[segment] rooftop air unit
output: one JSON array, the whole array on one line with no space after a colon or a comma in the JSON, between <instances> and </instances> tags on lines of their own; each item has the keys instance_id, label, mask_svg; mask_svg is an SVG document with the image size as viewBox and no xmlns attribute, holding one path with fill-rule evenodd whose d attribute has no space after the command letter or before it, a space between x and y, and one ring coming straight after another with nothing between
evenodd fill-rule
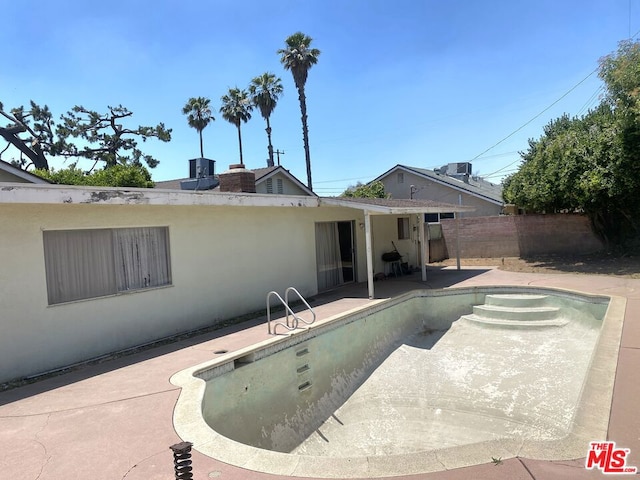
<instances>
[{"instance_id":1,"label":"rooftop air unit","mask_svg":"<svg viewBox=\"0 0 640 480\"><path fill-rule=\"evenodd\" d=\"M466 174L467 175L471 175L472 168L472 164L468 162L460 162L456 163L449 163L447 167L447 174L451 176L462 175Z\"/></svg>"},{"instance_id":2,"label":"rooftop air unit","mask_svg":"<svg viewBox=\"0 0 640 480\"><path fill-rule=\"evenodd\" d=\"M189 159L189 180L180 181L181 189L184 190L207 190L215 188L219 184L219 180L214 176L215 168L215 161L210 159L203 158Z\"/></svg>"}]
</instances>

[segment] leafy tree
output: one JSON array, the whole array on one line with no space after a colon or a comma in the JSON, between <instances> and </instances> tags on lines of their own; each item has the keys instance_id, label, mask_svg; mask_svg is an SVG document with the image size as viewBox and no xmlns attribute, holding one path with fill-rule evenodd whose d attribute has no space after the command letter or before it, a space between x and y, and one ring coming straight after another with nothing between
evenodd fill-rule
<instances>
[{"instance_id":1,"label":"leafy tree","mask_svg":"<svg viewBox=\"0 0 640 480\"><path fill-rule=\"evenodd\" d=\"M389 198L389 195L385 193L384 184L380 180L366 184L359 182L354 186L350 186L341 195L342 197L357 198Z\"/></svg>"},{"instance_id":2,"label":"leafy tree","mask_svg":"<svg viewBox=\"0 0 640 480\"><path fill-rule=\"evenodd\" d=\"M220 111L224 119L236 126L238 133L240 160L240 165L244 166L243 159L242 150L241 123L246 123L251 117L251 112L253 108L248 92L235 87L229 89L228 93L221 97L222 104Z\"/></svg>"},{"instance_id":3,"label":"leafy tree","mask_svg":"<svg viewBox=\"0 0 640 480\"><path fill-rule=\"evenodd\" d=\"M611 105L621 110L624 115L639 116L640 110L640 43L628 40L620 42L617 53L604 56L600 61L599 77L605 82L607 88L606 101Z\"/></svg>"},{"instance_id":4,"label":"leafy tree","mask_svg":"<svg viewBox=\"0 0 640 480\"><path fill-rule=\"evenodd\" d=\"M102 186L131 187L153 188L154 183L148 170L143 165L126 164L128 165L119 164L111 167L100 169L90 173L80 170L75 164L68 168L57 170L36 170L35 174L56 184Z\"/></svg>"},{"instance_id":5,"label":"leafy tree","mask_svg":"<svg viewBox=\"0 0 640 480\"><path fill-rule=\"evenodd\" d=\"M312 42L312 38L300 32L296 32L285 40L286 46L284 49L279 49L277 53L281 55L280 60L286 70L290 70L293 76L294 82L298 91L300 105L306 166L307 172L308 188L312 191L312 183L311 166L308 133L306 100L305 87L309 69L318 62L318 58L321 52L315 48L309 48Z\"/></svg>"},{"instance_id":6,"label":"leafy tree","mask_svg":"<svg viewBox=\"0 0 640 480\"><path fill-rule=\"evenodd\" d=\"M42 107L32 101L28 110L21 106L6 112L0 103L0 114L11 122L0 129L0 136L20 152L20 159L14 163L21 167L28 167L25 157L38 169L49 169L48 157L86 159L94 161L91 171L100 162L104 162L105 168L121 164L141 165L141 159L151 168L155 167L159 162L150 155L145 155L138 147L138 139L144 141L154 137L167 143L171 138L171 131L161 123L154 127L140 126L136 128L128 128L123 125L123 121L134 114L121 105L108 108L108 113L101 114L78 105L60 117L60 122L56 125L52 114L47 106Z\"/></svg>"},{"instance_id":7,"label":"leafy tree","mask_svg":"<svg viewBox=\"0 0 640 480\"><path fill-rule=\"evenodd\" d=\"M197 130L199 134L200 146L200 157L204 159L202 131L207 127L210 122L215 120L210 109L210 99L203 97L191 97L181 111L186 115L189 126Z\"/></svg>"},{"instance_id":8,"label":"leafy tree","mask_svg":"<svg viewBox=\"0 0 640 480\"><path fill-rule=\"evenodd\" d=\"M278 100L284 91L281 83L281 79L272 74L267 72L260 76L254 78L251 82L249 89L253 104L259 108L262 116L265 120L267 125L266 130L268 138L268 144L269 166L274 166L274 154L271 139L271 135L270 116L276 106Z\"/></svg>"},{"instance_id":9,"label":"leafy tree","mask_svg":"<svg viewBox=\"0 0 640 480\"><path fill-rule=\"evenodd\" d=\"M533 212L581 211L589 216L595 231L610 244L620 244L640 233L638 193L640 189L640 51L640 44L626 41L621 43L617 52L601 59L599 74L606 86L606 97L600 105L583 117L570 118L566 115L550 122L539 139L529 141L529 149L522 154L523 161L519 171L504 180L503 195L506 202L515 203Z\"/></svg>"}]
</instances>

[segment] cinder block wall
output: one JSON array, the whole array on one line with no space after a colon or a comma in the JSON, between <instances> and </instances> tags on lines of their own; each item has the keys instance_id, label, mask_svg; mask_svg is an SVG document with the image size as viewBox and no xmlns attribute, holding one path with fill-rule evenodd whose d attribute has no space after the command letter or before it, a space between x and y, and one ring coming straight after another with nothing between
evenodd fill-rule
<instances>
[{"instance_id":1,"label":"cinder block wall","mask_svg":"<svg viewBox=\"0 0 640 480\"><path fill-rule=\"evenodd\" d=\"M586 216L569 214L555 214L551 215L531 215L460 218L459 235L460 257L465 258L517 257L546 254L584 254L596 252L603 248L603 244L592 231L589 220ZM456 257L456 228L455 219L442 220L443 233L449 256Z\"/></svg>"}]
</instances>

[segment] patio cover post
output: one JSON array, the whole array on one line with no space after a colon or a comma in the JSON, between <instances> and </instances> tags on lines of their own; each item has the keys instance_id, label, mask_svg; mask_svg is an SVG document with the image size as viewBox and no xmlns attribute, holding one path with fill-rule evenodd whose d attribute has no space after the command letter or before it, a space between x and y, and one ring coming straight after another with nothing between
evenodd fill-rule
<instances>
[{"instance_id":1,"label":"patio cover post","mask_svg":"<svg viewBox=\"0 0 640 480\"><path fill-rule=\"evenodd\" d=\"M429 256L429 252L428 239L425 243L425 226L427 225L424 221L424 216L422 213L419 217L419 240L421 247L420 255L422 276L422 280L423 282L427 280L427 271L426 264L428 261Z\"/></svg>"},{"instance_id":2,"label":"patio cover post","mask_svg":"<svg viewBox=\"0 0 640 480\"><path fill-rule=\"evenodd\" d=\"M365 228L366 257L367 261L367 273L368 291L369 299L374 299L374 284L373 261L372 243L371 236L371 222L370 215L369 211L365 210L364 212Z\"/></svg>"},{"instance_id":3,"label":"patio cover post","mask_svg":"<svg viewBox=\"0 0 640 480\"><path fill-rule=\"evenodd\" d=\"M460 270L460 254L459 233L459 217L460 213L458 212L454 213L455 217L455 221L456 243L456 252L457 270Z\"/></svg>"}]
</instances>

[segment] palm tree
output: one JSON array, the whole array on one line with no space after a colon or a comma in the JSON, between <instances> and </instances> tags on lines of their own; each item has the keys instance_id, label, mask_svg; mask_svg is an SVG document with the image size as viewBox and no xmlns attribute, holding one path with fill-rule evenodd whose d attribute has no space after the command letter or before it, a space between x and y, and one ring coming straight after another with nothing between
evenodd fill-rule
<instances>
[{"instance_id":1,"label":"palm tree","mask_svg":"<svg viewBox=\"0 0 640 480\"><path fill-rule=\"evenodd\" d=\"M244 166L242 151L241 126L242 122L246 123L251 117L251 112L253 108L248 92L235 87L236 88L230 88L227 94L221 97L222 105L220 112L224 119L235 125L238 131L238 135L240 156L240 165Z\"/></svg>"},{"instance_id":2,"label":"palm tree","mask_svg":"<svg viewBox=\"0 0 640 480\"><path fill-rule=\"evenodd\" d=\"M298 91L300 104L306 165L307 169L308 187L312 191L311 166L309 148L307 118L305 87L309 69L316 63L321 52L317 49L309 47L313 39L301 32L297 32L289 37L285 40L286 48L277 51L281 56L280 60L286 70L290 70L293 76L294 82Z\"/></svg>"},{"instance_id":3,"label":"palm tree","mask_svg":"<svg viewBox=\"0 0 640 480\"><path fill-rule=\"evenodd\" d=\"M274 166L273 146L271 140L270 116L276 106L277 102L283 91L281 80L273 74L267 72L260 76L254 78L251 82L249 89L253 104L259 108L262 116L265 120L267 125L266 130L268 138L268 147L269 161L268 166Z\"/></svg>"},{"instance_id":4,"label":"palm tree","mask_svg":"<svg viewBox=\"0 0 640 480\"><path fill-rule=\"evenodd\" d=\"M210 109L210 99L203 97L191 97L181 111L187 116L188 123L190 127L194 128L198 131L200 140L200 148L201 158L204 158L202 132L210 122L215 120Z\"/></svg>"}]
</instances>

